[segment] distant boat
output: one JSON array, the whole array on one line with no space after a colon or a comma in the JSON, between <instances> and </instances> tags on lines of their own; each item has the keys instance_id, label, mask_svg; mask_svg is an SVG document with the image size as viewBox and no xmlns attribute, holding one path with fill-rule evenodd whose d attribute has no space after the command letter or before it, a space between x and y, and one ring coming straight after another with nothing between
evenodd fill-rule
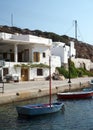
<instances>
[{"instance_id":1,"label":"distant boat","mask_svg":"<svg viewBox=\"0 0 93 130\"><path fill-rule=\"evenodd\" d=\"M61 102L51 103L51 71L51 67L48 68L50 68L49 70L50 76L49 80L50 78L49 82L50 80L49 85L49 102L50 103L46 104L45 103L41 104L28 105L22 106L17 106L16 109L19 116L36 116L41 115L48 114L52 113L57 112L60 110L61 110L61 108L65 105ZM51 59L49 56L49 65L51 66L51 63L50 65L51 61Z\"/></svg>"},{"instance_id":2,"label":"distant boat","mask_svg":"<svg viewBox=\"0 0 93 130\"><path fill-rule=\"evenodd\" d=\"M88 90L87 88L85 91L75 92L64 92L66 93L62 92L64 93L60 92L62 93L57 93L57 98L60 99L66 100L67 99L83 99L92 98L93 94L93 90L91 89Z\"/></svg>"}]
</instances>

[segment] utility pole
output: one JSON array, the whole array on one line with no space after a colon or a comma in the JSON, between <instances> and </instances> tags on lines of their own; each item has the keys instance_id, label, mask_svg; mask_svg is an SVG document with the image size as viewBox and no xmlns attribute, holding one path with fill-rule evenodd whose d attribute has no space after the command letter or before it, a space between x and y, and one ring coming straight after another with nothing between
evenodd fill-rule
<instances>
[{"instance_id":1,"label":"utility pole","mask_svg":"<svg viewBox=\"0 0 93 130\"><path fill-rule=\"evenodd\" d=\"M75 38L77 41L77 20L75 20Z\"/></svg>"},{"instance_id":2,"label":"utility pole","mask_svg":"<svg viewBox=\"0 0 93 130\"><path fill-rule=\"evenodd\" d=\"M11 25L13 28L13 14L11 14Z\"/></svg>"}]
</instances>

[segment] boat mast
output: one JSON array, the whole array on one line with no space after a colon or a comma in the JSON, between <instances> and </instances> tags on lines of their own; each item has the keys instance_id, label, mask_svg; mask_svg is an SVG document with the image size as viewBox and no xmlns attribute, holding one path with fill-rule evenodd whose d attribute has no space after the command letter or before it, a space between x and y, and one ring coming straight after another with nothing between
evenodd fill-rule
<instances>
[{"instance_id":1,"label":"boat mast","mask_svg":"<svg viewBox=\"0 0 93 130\"><path fill-rule=\"evenodd\" d=\"M49 56L49 102L51 108L51 56Z\"/></svg>"}]
</instances>

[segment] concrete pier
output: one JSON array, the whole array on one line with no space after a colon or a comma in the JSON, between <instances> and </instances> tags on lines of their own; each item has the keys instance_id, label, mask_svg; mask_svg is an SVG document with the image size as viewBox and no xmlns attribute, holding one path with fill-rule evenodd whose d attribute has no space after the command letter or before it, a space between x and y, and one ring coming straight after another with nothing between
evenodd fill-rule
<instances>
[{"instance_id":1,"label":"concrete pier","mask_svg":"<svg viewBox=\"0 0 93 130\"><path fill-rule=\"evenodd\" d=\"M9 83L5 83L4 86L4 92L3 94L1 89L0 93L1 91L0 96L0 104L14 103L15 102L31 99L40 97L44 96L49 95L49 81L44 81L44 80L42 81L35 81L21 82L15 83L13 82ZM68 83L68 79L61 81L63 80L52 80L52 85L51 83L52 89L52 94L55 94L59 92L69 91L70 88L71 92L73 90L82 89L80 88L85 88L90 85L89 84L89 83L93 77L84 77L86 78L81 78L71 79L71 82L70 86Z\"/></svg>"}]
</instances>

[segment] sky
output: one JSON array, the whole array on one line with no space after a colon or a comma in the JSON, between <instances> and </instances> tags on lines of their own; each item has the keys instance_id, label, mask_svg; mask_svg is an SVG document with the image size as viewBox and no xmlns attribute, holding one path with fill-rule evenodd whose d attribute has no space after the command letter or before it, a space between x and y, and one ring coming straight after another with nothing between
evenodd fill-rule
<instances>
[{"instance_id":1,"label":"sky","mask_svg":"<svg viewBox=\"0 0 93 130\"><path fill-rule=\"evenodd\" d=\"M80 41L88 43L93 45L93 0L0 0L0 25L15 26L23 29L26 28L30 29L31 30L38 30L56 33L56 34L61 35L66 35L75 38L75 19L77 22L77 39Z\"/></svg>"}]
</instances>

